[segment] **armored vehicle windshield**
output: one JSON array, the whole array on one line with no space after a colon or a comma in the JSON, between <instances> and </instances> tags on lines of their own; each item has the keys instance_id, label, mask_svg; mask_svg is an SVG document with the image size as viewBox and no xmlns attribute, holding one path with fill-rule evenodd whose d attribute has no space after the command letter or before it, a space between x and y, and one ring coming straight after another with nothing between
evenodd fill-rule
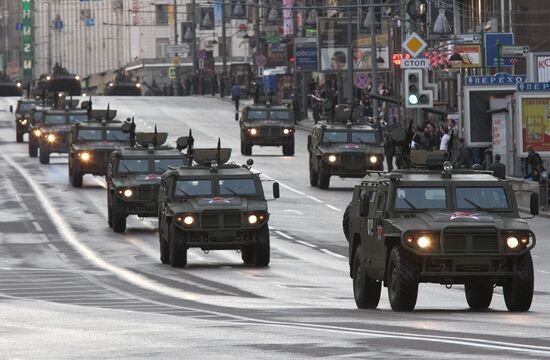
<instances>
[{"instance_id":1,"label":"armored vehicle windshield","mask_svg":"<svg viewBox=\"0 0 550 360\"><path fill-rule=\"evenodd\" d=\"M323 133L323 137L322 141L326 143L353 143L374 144L378 144L378 137L376 131L365 131L342 129L332 129L330 130L325 130Z\"/></svg>"},{"instance_id":2,"label":"armored vehicle windshield","mask_svg":"<svg viewBox=\"0 0 550 360\"><path fill-rule=\"evenodd\" d=\"M291 122L291 117L288 109L263 109L251 108L248 112L247 121L268 120L268 119L275 120L286 121Z\"/></svg>"},{"instance_id":3,"label":"armored vehicle windshield","mask_svg":"<svg viewBox=\"0 0 550 360\"><path fill-rule=\"evenodd\" d=\"M152 173L157 174L161 174L166 171L170 167L180 167L185 165L186 161L180 154L180 156L166 157L165 156L156 158L146 157L141 158L133 156L131 157L124 157L118 160L116 167L116 174L121 176L127 174L147 174Z\"/></svg>"},{"instance_id":4,"label":"armored vehicle windshield","mask_svg":"<svg viewBox=\"0 0 550 360\"><path fill-rule=\"evenodd\" d=\"M214 181L211 179L178 179L174 189L174 197L187 198L199 196L206 196L206 197L218 195L223 196L236 196L245 197L260 196L261 194L257 188L254 180L252 177L246 178L238 178L220 177Z\"/></svg>"}]
</instances>

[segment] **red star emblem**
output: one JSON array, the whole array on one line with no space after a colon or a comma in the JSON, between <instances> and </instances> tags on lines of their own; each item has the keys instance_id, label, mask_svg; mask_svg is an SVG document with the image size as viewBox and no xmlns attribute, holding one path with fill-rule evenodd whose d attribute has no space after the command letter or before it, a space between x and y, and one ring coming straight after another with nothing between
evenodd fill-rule
<instances>
[{"instance_id":1,"label":"red star emblem","mask_svg":"<svg viewBox=\"0 0 550 360\"><path fill-rule=\"evenodd\" d=\"M210 200L209 199L209 204L222 203L230 203L230 201L225 199L221 197L215 197Z\"/></svg>"},{"instance_id":2,"label":"red star emblem","mask_svg":"<svg viewBox=\"0 0 550 360\"><path fill-rule=\"evenodd\" d=\"M478 214L473 214L462 212L456 212L452 214L451 213L450 221L452 221L456 219L463 218L473 219L479 221L479 219L476 215Z\"/></svg>"},{"instance_id":3,"label":"red star emblem","mask_svg":"<svg viewBox=\"0 0 550 360\"><path fill-rule=\"evenodd\" d=\"M160 180L161 178L161 176L156 174L150 174L146 176L143 178L146 180Z\"/></svg>"},{"instance_id":4,"label":"red star emblem","mask_svg":"<svg viewBox=\"0 0 550 360\"><path fill-rule=\"evenodd\" d=\"M377 237L378 241L381 241L383 236L383 227L382 225L378 225L377 228Z\"/></svg>"},{"instance_id":5,"label":"red star emblem","mask_svg":"<svg viewBox=\"0 0 550 360\"><path fill-rule=\"evenodd\" d=\"M358 149L359 147L358 145L354 144L349 144L345 145L345 148L348 149Z\"/></svg>"}]
</instances>

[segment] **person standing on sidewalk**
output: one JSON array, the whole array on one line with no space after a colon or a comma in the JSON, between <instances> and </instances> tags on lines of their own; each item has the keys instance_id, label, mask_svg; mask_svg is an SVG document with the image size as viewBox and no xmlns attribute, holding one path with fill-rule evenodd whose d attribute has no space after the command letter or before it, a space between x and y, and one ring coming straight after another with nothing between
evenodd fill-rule
<instances>
[{"instance_id":1,"label":"person standing on sidewalk","mask_svg":"<svg viewBox=\"0 0 550 360\"><path fill-rule=\"evenodd\" d=\"M235 82L234 82L232 87L231 90L232 100L234 101L235 107L235 111L238 112L239 110L239 105L241 94L241 89L239 85Z\"/></svg>"},{"instance_id":2,"label":"person standing on sidewalk","mask_svg":"<svg viewBox=\"0 0 550 360\"><path fill-rule=\"evenodd\" d=\"M495 160L493 164L489 167L489 170L493 171L493 175L498 178L503 180L506 179L506 169L505 165L500 162L501 160L501 155L499 154L495 154L494 159Z\"/></svg>"}]
</instances>

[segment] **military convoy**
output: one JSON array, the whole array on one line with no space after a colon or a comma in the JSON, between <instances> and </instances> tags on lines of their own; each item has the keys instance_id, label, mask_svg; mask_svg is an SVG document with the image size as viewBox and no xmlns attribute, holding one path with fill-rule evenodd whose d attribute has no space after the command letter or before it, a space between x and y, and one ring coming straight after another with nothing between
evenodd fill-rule
<instances>
[{"instance_id":1,"label":"military convoy","mask_svg":"<svg viewBox=\"0 0 550 360\"><path fill-rule=\"evenodd\" d=\"M495 286L502 286L506 305L510 311L527 311L530 307L533 295L533 265L530 253L536 242L535 235L520 217L513 189L510 183L495 178L491 173L468 170L453 170L450 163L446 161L443 171L419 170L399 170L388 173L378 172L368 172L361 184L355 186L352 200L345 211L343 219L343 231L349 243L349 262L355 300L357 308L376 308L379 302L382 284L387 287L390 304L394 311L412 311L416 303L419 283L425 282L442 284L450 287L455 284L464 284L467 303L473 309L485 309L490 306ZM538 213L538 194L532 194L530 212L534 215Z\"/></svg>"},{"instance_id":2,"label":"military convoy","mask_svg":"<svg viewBox=\"0 0 550 360\"><path fill-rule=\"evenodd\" d=\"M286 106L270 104L268 99L263 103L256 103L244 108L239 121L241 142L241 153L248 156L252 154L252 148L254 145L265 146L282 146L283 155L288 156L293 156L295 151L295 142L294 137L295 129L293 112Z\"/></svg>"},{"instance_id":3,"label":"military convoy","mask_svg":"<svg viewBox=\"0 0 550 360\"><path fill-rule=\"evenodd\" d=\"M243 166L228 161L231 153L230 148L221 149L218 143L218 148L206 149L195 149L192 154L193 165L170 169L162 175L159 194L159 238L161 263L168 263L174 267L184 267L187 263L187 249L197 247L204 251L217 250L236 250L241 252L243 263L261 267L268 266L270 260L269 213L259 174L251 170L252 160ZM279 184L273 183L273 198L279 198Z\"/></svg>"},{"instance_id":4,"label":"military convoy","mask_svg":"<svg viewBox=\"0 0 550 360\"><path fill-rule=\"evenodd\" d=\"M384 153L378 131L368 124L356 121L341 119L331 122L322 121L313 126L312 133L308 137L307 147L309 155L309 177L311 186L317 186L322 189L328 189L331 176L339 176L345 178L361 178L370 170L383 170Z\"/></svg>"},{"instance_id":5,"label":"military convoy","mask_svg":"<svg viewBox=\"0 0 550 360\"><path fill-rule=\"evenodd\" d=\"M32 114L32 110L36 107L36 102L32 99L21 99L17 101L15 113L16 137L16 141L20 143L24 141L23 140L24 134L29 132L29 129L33 121Z\"/></svg>"}]
</instances>

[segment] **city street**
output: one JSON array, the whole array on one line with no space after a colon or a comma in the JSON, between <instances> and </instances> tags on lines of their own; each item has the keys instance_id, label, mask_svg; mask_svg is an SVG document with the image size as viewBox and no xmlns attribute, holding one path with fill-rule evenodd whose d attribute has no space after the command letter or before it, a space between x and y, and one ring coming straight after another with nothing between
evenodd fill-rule
<instances>
[{"instance_id":1,"label":"city street","mask_svg":"<svg viewBox=\"0 0 550 360\"><path fill-rule=\"evenodd\" d=\"M348 245L342 231L342 214L359 179L332 178L329 190L310 187L308 175L307 131L301 125L296 132L296 156L284 157L280 148L255 146L251 157L241 156L239 130L232 103L208 96L181 97L94 97L94 108L118 109L118 120L134 116L138 131L166 131L170 145L192 130L196 147L215 147L220 137L222 147L233 148L232 160L242 164L252 157L254 170L261 172L267 198L271 199L271 179L281 183L281 198L270 202L271 263L266 269L242 265L241 254L231 251L213 251L207 254L191 248L187 267L180 269L160 264L157 219L130 216L125 234L115 234L107 223L107 202L105 178L85 175L83 189L74 189L68 182L67 155L53 155L49 165L41 165L37 159L28 157L27 143L15 143L14 115L7 110L18 98L0 98L0 359L153 358L226 359L244 358L277 359L339 358L374 359L402 358L423 359L531 359L550 358L550 267L549 218L542 215L527 221L538 238L533 253L535 272L535 293L531 310L525 313L507 312L500 286L496 288L490 310L481 312L469 310L463 286L421 285L415 311L408 313L392 312L385 287L378 310L357 310L354 300L348 262Z\"/></svg>"}]
</instances>

